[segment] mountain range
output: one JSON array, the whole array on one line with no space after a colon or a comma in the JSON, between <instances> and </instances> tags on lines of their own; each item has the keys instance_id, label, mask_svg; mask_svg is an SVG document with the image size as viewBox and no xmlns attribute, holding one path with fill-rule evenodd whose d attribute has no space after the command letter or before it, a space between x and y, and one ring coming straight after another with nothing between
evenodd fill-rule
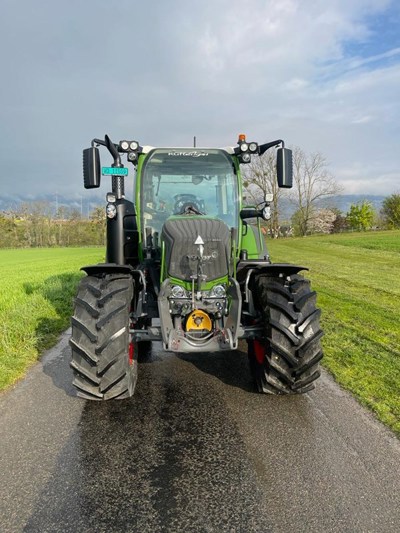
<instances>
[{"instance_id":1,"label":"mountain range","mask_svg":"<svg viewBox=\"0 0 400 533\"><path fill-rule=\"evenodd\" d=\"M53 208L55 214L59 207L64 207L77 210L85 217L96 207L105 205L104 194L94 193L91 191L90 195L61 196L54 193L45 195L25 195L16 196L6 195L0 196L0 211L7 212L16 211L20 208L22 204L28 204L32 202L45 202ZM329 197L321 200L318 204L321 207L335 207L345 214L349 211L351 205L365 200L371 203L376 211L380 210L385 196L377 195L359 195L338 195ZM284 218L290 218L296 208L287 198L283 198L281 202L281 216Z\"/></svg>"},{"instance_id":2,"label":"mountain range","mask_svg":"<svg viewBox=\"0 0 400 533\"><path fill-rule=\"evenodd\" d=\"M0 212L13 212L17 211L24 205L36 202L42 202L48 204L50 207L52 212L56 213L59 208L63 207L72 210L80 211L83 217L87 217L94 208L105 205L105 199L103 194L95 193L96 194L84 195L64 196L54 193L52 194L30 195L20 195L16 196L6 195L0 196Z\"/></svg>"}]
</instances>

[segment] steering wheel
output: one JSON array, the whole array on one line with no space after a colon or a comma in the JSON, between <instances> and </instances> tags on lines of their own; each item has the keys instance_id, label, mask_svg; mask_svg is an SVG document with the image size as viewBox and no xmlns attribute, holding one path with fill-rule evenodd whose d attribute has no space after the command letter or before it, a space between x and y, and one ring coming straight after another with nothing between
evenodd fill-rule
<instances>
[{"instance_id":1,"label":"steering wheel","mask_svg":"<svg viewBox=\"0 0 400 533\"><path fill-rule=\"evenodd\" d=\"M189 215L193 214L198 215L204 215L204 213L199 210L194 204L190 202L186 202L188 203L183 204L180 210L177 214L180 215Z\"/></svg>"}]
</instances>

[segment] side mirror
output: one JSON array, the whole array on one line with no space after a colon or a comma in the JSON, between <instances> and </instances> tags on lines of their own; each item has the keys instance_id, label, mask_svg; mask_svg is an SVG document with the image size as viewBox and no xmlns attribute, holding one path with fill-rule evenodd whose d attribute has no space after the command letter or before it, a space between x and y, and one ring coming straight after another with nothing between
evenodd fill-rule
<instances>
[{"instance_id":1,"label":"side mirror","mask_svg":"<svg viewBox=\"0 0 400 533\"><path fill-rule=\"evenodd\" d=\"M281 188L292 188L293 184L293 171L292 154L292 150L285 148L279 148L277 151L277 174L278 186Z\"/></svg>"},{"instance_id":2,"label":"side mirror","mask_svg":"<svg viewBox=\"0 0 400 533\"><path fill-rule=\"evenodd\" d=\"M100 186L100 178L101 174L100 163L99 149L95 147L91 147L83 150L83 166L84 186L86 189L97 188Z\"/></svg>"}]
</instances>

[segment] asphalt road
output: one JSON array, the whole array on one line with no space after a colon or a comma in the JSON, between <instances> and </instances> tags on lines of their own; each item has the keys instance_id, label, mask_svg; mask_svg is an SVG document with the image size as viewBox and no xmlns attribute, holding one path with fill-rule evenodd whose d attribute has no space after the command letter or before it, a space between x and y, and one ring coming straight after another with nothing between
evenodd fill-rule
<instances>
[{"instance_id":1,"label":"asphalt road","mask_svg":"<svg viewBox=\"0 0 400 533\"><path fill-rule=\"evenodd\" d=\"M245 353L181 355L163 353L157 344L146 361L141 363L137 392L131 400L97 403L76 398L70 384L68 336L64 335L59 345L45 356L14 389L0 396L0 532L186 532L398 532L400 528L400 442L324 373L318 383L318 389L304 396L275 397L253 393Z\"/></svg>"}]
</instances>

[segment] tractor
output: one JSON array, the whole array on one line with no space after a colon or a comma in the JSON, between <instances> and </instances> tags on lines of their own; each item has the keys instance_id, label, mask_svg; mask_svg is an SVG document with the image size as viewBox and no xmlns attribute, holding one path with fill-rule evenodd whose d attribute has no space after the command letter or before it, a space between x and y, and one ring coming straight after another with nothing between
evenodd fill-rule
<instances>
[{"instance_id":1,"label":"tractor","mask_svg":"<svg viewBox=\"0 0 400 533\"><path fill-rule=\"evenodd\" d=\"M106 262L81 268L87 274L81 279L75 301L71 337L73 382L79 396L91 400L125 399L133 396L138 376L138 356L149 350L153 341L161 342L164 350L177 353L209 353L237 350L247 346L249 366L257 392L269 394L303 394L314 388L322 355L320 340L323 334L319 324L320 311L316 306L316 293L310 289L310 283L299 272L308 269L299 265L271 262L260 221L270 219L271 194L256 206L242 206L242 186L241 167L270 149L276 149L276 173L279 187L292 188L292 153L281 140L264 143L248 142L245 135L240 135L236 146L221 148L159 148L143 146L136 140L123 140L116 144L106 135L104 139L93 139L91 146L83 151L84 188L90 189L100 187L101 176L111 176L112 189L106 196ZM134 177L135 202L126 199L124 179L128 174L128 165ZM101 167L99 147L106 147L113 161L110 167Z\"/></svg>"}]
</instances>

